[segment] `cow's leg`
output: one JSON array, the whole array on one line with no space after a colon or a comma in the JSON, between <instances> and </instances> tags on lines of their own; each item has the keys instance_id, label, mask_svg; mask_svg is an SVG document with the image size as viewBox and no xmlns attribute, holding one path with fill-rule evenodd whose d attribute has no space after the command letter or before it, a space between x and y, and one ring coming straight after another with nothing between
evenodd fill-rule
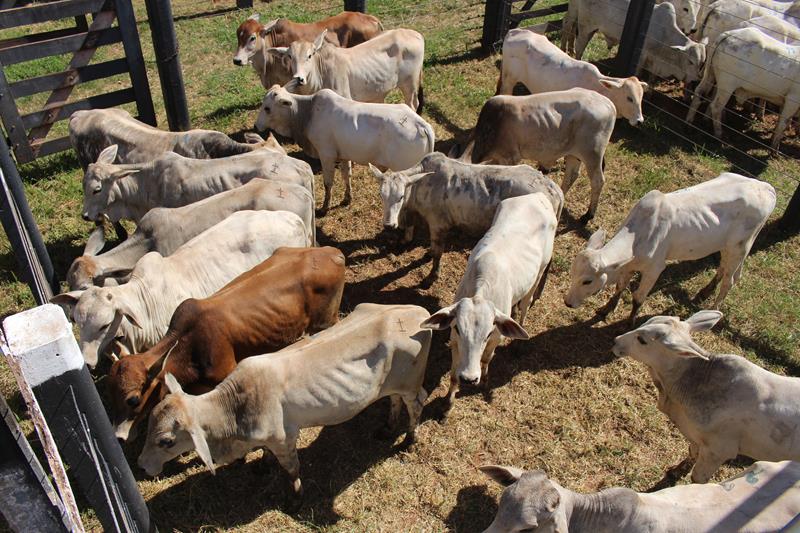
<instances>
[{"instance_id":1,"label":"cow's leg","mask_svg":"<svg viewBox=\"0 0 800 533\"><path fill-rule=\"evenodd\" d=\"M294 496L293 501L287 505L295 509L301 504L303 489L300 477L300 466L296 448L297 434L287 434L282 442L269 444L268 447L276 457L279 463L287 473L291 482Z\"/></svg>"},{"instance_id":2,"label":"cow's leg","mask_svg":"<svg viewBox=\"0 0 800 533\"><path fill-rule=\"evenodd\" d=\"M430 235L431 243L429 253L433 262L431 273L431 277L434 279L438 277L441 259L444 249L444 238L447 232L445 228L440 228L434 225L430 225Z\"/></svg>"},{"instance_id":3,"label":"cow's leg","mask_svg":"<svg viewBox=\"0 0 800 533\"><path fill-rule=\"evenodd\" d=\"M349 161L343 161L341 165L341 171L343 179L345 186L345 191L344 198L342 202L342 205L346 206L350 205L352 200L351 193L351 182L352 162L348 160Z\"/></svg>"},{"instance_id":4,"label":"cow's leg","mask_svg":"<svg viewBox=\"0 0 800 533\"><path fill-rule=\"evenodd\" d=\"M585 214L581 217L580 222L584 225L595 216L599 204L599 200L601 195L605 180L602 167L603 156L601 155L598 157L587 158L585 161L586 168L590 179L591 189L591 196L589 208Z\"/></svg>"},{"instance_id":5,"label":"cow's leg","mask_svg":"<svg viewBox=\"0 0 800 533\"><path fill-rule=\"evenodd\" d=\"M725 250L721 251L720 265L716 275L721 281L720 288L714 303L714 309L718 309L732 287L740 278L743 265L752 244L753 239L740 244L733 250Z\"/></svg>"},{"instance_id":6,"label":"cow's leg","mask_svg":"<svg viewBox=\"0 0 800 533\"><path fill-rule=\"evenodd\" d=\"M774 133L771 145L773 149L777 151L790 119L797 113L800 108L800 103L793 99L786 98L784 106L781 112L780 118ZM800 97L798 94L795 98Z\"/></svg>"},{"instance_id":7,"label":"cow's leg","mask_svg":"<svg viewBox=\"0 0 800 533\"><path fill-rule=\"evenodd\" d=\"M711 296L719 283L722 277L723 271L721 267L722 261L721 259L720 264L713 278L709 282L709 283L700 290L695 297L694 301L697 303L704 301Z\"/></svg>"},{"instance_id":8,"label":"cow's leg","mask_svg":"<svg viewBox=\"0 0 800 533\"><path fill-rule=\"evenodd\" d=\"M687 123L692 123L702 101L710 92L714 86L715 80L715 76L712 68L708 68L704 74L703 78L695 90L686 119Z\"/></svg>"},{"instance_id":9,"label":"cow's leg","mask_svg":"<svg viewBox=\"0 0 800 533\"><path fill-rule=\"evenodd\" d=\"M617 306L622 294L627 287L634 273L634 270L625 270L624 272L620 273L614 293L607 303L602 307L597 310L595 316L600 319L605 319Z\"/></svg>"},{"instance_id":10,"label":"cow's leg","mask_svg":"<svg viewBox=\"0 0 800 533\"><path fill-rule=\"evenodd\" d=\"M324 199L322 209L323 214L327 212L330 206L330 202L331 198L335 175L336 167L336 158L321 158L324 187L325 188Z\"/></svg>"},{"instance_id":11,"label":"cow's leg","mask_svg":"<svg viewBox=\"0 0 800 533\"><path fill-rule=\"evenodd\" d=\"M539 282L530 289L528 293L524 296L517 305L519 311L517 321L520 325L524 327L524 322L526 318L528 311L531 306L538 291L539 286L542 282Z\"/></svg>"},{"instance_id":12,"label":"cow's leg","mask_svg":"<svg viewBox=\"0 0 800 533\"><path fill-rule=\"evenodd\" d=\"M449 342L450 346L451 354L450 384L447 395L447 403L445 409L444 419L446 419L450 412L453 406L456 394L459 389L459 382L457 374L458 362L460 358L460 354L454 333L451 328L451 333Z\"/></svg>"},{"instance_id":13,"label":"cow's leg","mask_svg":"<svg viewBox=\"0 0 800 533\"><path fill-rule=\"evenodd\" d=\"M398 427L400 412L403 404L403 400L400 395L394 394L390 396L390 408L388 417L385 424L376 431L374 437L380 440L392 440Z\"/></svg>"},{"instance_id":14,"label":"cow's leg","mask_svg":"<svg viewBox=\"0 0 800 533\"><path fill-rule=\"evenodd\" d=\"M714 474L719 468L728 458L718 453L720 451L707 446L701 446L698 451L698 456L691 473L691 477L692 483L706 483Z\"/></svg>"},{"instance_id":15,"label":"cow's leg","mask_svg":"<svg viewBox=\"0 0 800 533\"><path fill-rule=\"evenodd\" d=\"M635 327L635 319L641 306L658 279L665 266L663 263L653 263L650 267L642 272L641 279L639 285L633 294L632 308L629 319L631 327Z\"/></svg>"},{"instance_id":16,"label":"cow's leg","mask_svg":"<svg viewBox=\"0 0 800 533\"><path fill-rule=\"evenodd\" d=\"M414 443L416 441L415 432L419 422L424 404L427 397L427 393L424 389L420 387L417 392L401 396L407 410L409 418L409 422L408 431L404 442L409 445Z\"/></svg>"},{"instance_id":17,"label":"cow's leg","mask_svg":"<svg viewBox=\"0 0 800 533\"><path fill-rule=\"evenodd\" d=\"M481 383L484 391L489 391L488 367L494 356L496 348L500 344L501 338L499 332L495 329L491 334L481 358Z\"/></svg>"},{"instance_id":18,"label":"cow's leg","mask_svg":"<svg viewBox=\"0 0 800 533\"><path fill-rule=\"evenodd\" d=\"M571 155L567 155L565 158L565 169L561 184L562 192L566 195L578 177L581 163L580 159Z\"/></svg>"},{"instance_id":19,"label":"cow's leg","mask_svg":"<svg viewBox=\"0 0 800 533\"><path fill-rule=\"evenodd\" d=\"M717 85L717 91L713 100L709 106L713 123L714 133L717 138L722 138L722 126L723 112L726 105L733 93L728 90L723 90Z\"/></svg>"},{"instance_id":20,"label":"cow's leg","mask_svg":"<svg viewBox=\"0 0 800 533\"><path fill-rule=\"evenodd\" d=\"M597 30L587 31L581 31L582 29L578 24L577 31L577 35L575 41L574 57L577 59L581 59L586 47L596 31Z\"/></svg>"}]
</instances>

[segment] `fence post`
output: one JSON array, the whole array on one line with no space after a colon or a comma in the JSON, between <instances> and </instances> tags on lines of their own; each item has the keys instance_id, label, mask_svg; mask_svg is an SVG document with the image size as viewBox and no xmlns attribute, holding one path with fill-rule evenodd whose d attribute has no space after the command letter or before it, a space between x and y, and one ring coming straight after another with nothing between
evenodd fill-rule
<instances>
[{"instance_id":1,"label":"fence post","mask_svg":"<svg viewBox=\"0 0 800 533\"><path fill-rule=\"evenodd\" d=\"M47 302L52 295L59 292L59 285L50 258L27 201L19 173L5 138L0 138L0 219L11 244L19 265L37 303L42 304Z\"/></svg>"},{"instance_id":2,"label":"fence post","mask_svg":"<svg viewBox=\"0 0 800 533\"><path fill-rule=\"evenodd\" d=\"M617 76L624 77L635 75L641 55L655 2L655 0L634 0L629 3L615 64L615 72Z\"/></svg>"},{"instance_id":3,"label":"fence post","mask_svg":"<svg viewBox=\"0 0 800 533\"><path fill-rule=\"evenodd\" d=\"M157 64L163 97L170 130L175 131L184 131L191 128L190 120L175 31L171 6L171 0L145 0L146 7Z\"/></svg>"},{"instance_id":4,"label":"fence post","mask_svg":"<svg viewBox=\"0 0 800 533\"><path fill-rule=\"evenodd\" d=\"M344 0L344 11L353 11L357 12L366 13L366 0Z\"/></svg>"},{"instance_id":5,"label":"fence post","mask_svg":"<svg viewBox=\"0 0 800 533\"><path fill-rule=\"evenodd\" d=\"M61 308L51 303L6 318L2 323L5 340L3 351L12 361L31 388L62 457L69 467L72 478L96 513L105 531L112 532L150 532L153 528L147 508L120 447L68 322Z\"/></svg>"},{"instance_id":6,"label":"fence post","mask_svg":"<svg viewBox=\"0 0 800 533\"><path fill-rule=\"evenodd\" d=\"M237 0L237 6L239 9L246 8L252 8L253 6L253 0Z\"/></svg>"},{"instance_id":7,"label":"fence post","mask_svg":"<svg viewBox=\"0 0 800 533\"><path fill-rule=\"evenodd\" d=\"M0 443L0 509L13 531L62 532L69 532L72 524L46 474L17 423L14 413L9 408L4 398L0 395Z\"/></svg>"},{"instance_id":8,"label":"fence post","mask_svg":"<svg viewBox=\"0 0 800 533\"><path fill-rule=\"evenodd\" d=\"M485 53L490 53L494 51L495 44L503 40L508 30L508 20L511 10L511 4L510 0L486 0L483 29L481 44L482 48Z\"/></svg>"},{"instance_id":9,"label":"fence post","mask_svg":"<svg viewBox=\"0 0 800 533\"><path fill-rule=\"evenodd\" d=\"M784 229L793 233L800 232L800 185L798 185L781 219L780 223L783 228Z\"/></svg>"}]
</instances>

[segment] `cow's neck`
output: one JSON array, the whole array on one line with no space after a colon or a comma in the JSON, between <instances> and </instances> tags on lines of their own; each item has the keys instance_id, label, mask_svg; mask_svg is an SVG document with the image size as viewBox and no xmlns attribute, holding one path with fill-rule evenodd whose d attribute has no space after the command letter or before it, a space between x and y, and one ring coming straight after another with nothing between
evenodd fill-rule
<instances>
[{"instance_id":1,"label":"cow's neck","mask_svg":"<svg viewBox=\"0 0 800 533\"><path fill-rule=\"evenodd\" d=\"M580 494L561 488L560 492L562 497L560 506L563 510L570 531L591 531L599 533L619 531L624 523L634 516L639 496L631 489L615 488L592 494Z\"/></svg>"},{"instance_id":2,"label":"cow's neck","mask_svg":"<svg viewBox=\"0 0 800 533\"><path fill-rule=\"evenodd\" d=\"M146 281L133 273L128 283L119 286L117 290L124 294L125 301L142 323L140 324L141 328L133 326L125 320L121 326L127 337L133 339L136 351L143 351L143 347L155 346L161 339L165 332L158 329L157 324L168 324L171 317L164 313L164 305L159 303L163 300L164 295L158 290L153 291Z\"/></svg>"},{"instance_id":3,"label":"cow's neck","mask_svg":"<svg viewBox=\"0 0 800 533\"><path fill-rule=\"evenodd\" d=\"M111 221L117 221L126 219L130 220L139 221L149 210L147 203L142 203L143 198L139 175L143 173L150 175L151 172L141 171L141 165L118 165L121 167L125 167L129 166L134 167L141 172L121 178L115 180L109 195L109 206L106 213Z\"/></svg>"},{"instance_id":4,"label":"cow's neck","mask_svg":"<svg viewBox=\"0 0 800 533\"><path fill-rule=\"evenodd\" d=\"M315 68L314 75L308 78L308 85L305 89L307 94L312 94L317 92L325 87L324 80L328 80L330 87L327 87L339 93L341 89L338 84L347 78L347 66L349 58L344 54L340 54L340 49L326 42L325 42L314 56Z\"/></svg>"},{"instance_id":5,"label":"cow's neck","mask_svg":"<svg viewBox=\"0 0 800 533\"><path fill-rule=\"evenodd\" d=\"M305 152L316 156L317 152L308 139L306 131L310 121L313 102L313 96L294 95L296 107L295 115L291 121L291 134L293 139Z\"/></svg>"},{"instance_id":6,"label":"cow's neck","mask_svg":"<svg viewBox=\"0 0 800 533\"><path fill-rule=\"evenodd\" d=\"M634 257L633 246L634 246L635 236L627 227L623 227L613 236L611 240L602 247L599 251L600 258L604 267L604 271L608 277L608 284L616 283L618 277L621 269L614 267Z\"/></svg>"},{"instance_id":7,"label":"cow's neck","mask_svg":"<svg viewBox=\"0 0 800 533\"><path fill-rule=\"evenodd\" d=\"M211 391L193 398L195 420L202 428L210 445L216 447L231 438L246 437L239 431L236 414L239 409L240 401L233 384L228 380L219 384ZM212 451L213 456L219 454Z\"/></svg>"}]
</instances>

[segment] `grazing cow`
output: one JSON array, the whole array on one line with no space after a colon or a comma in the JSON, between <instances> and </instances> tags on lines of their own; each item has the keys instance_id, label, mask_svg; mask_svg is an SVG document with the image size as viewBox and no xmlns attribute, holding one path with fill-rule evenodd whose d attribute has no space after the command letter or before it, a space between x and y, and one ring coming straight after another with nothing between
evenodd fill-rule
<instances>
[{"instance_id":1,"label":"grazing cow","mask_svg":"<svg viewBox=\"0 0 800 533\"><path fill-rule=\"evenodd\" d=\"M149 163L163 153L171 151L186 157L198 159L218 158L247 153L265 147L286 154L283 149L271 135L266 142L255 134L247 134L245 137L256 142L246 143L238 143L223 133L209 130L192 130L185 132L176 132L164 131L134 119L126 110L115 108L76 111L71 116L69 122L69 134L71 143L84 170L92 163L96 161L103 150L113 145L118 145L116 163Z\"/></svg>"},{"instance_id":2,"label":"grazing cow","mask_svg":"<svg viewBox=\"0 0 800 533\"><path fill-rule=\"evenodd\" d=\"M509 31L503 43L503 52L501 72L497 87L497 94L511 95L516 83L521 83L533 94L571 89L579 87L595 91L609 98L615 106L618 117L624 117L632 125L641 124L644 120L641 107L643 92L648 85L634 77L626 78L615 78L602 75L595 65L572 58L549 41L546 37L524 29L514 29Z\"/></svg>"},{"instance_id":3,"label":"grazing cow","mask_svg":"<svg viewBox=\"0 0 800 533\"><path fill-rule=\"evenodd\" d=\"M93 285L103 286L110 279L116 284L126 282L136 262L147 253L153 251L168 257L182 244L238 211L249 210L289 211L299 216L305 224L309 241L315 244L314 209L314 199L303 186L255 178L241 187L220 193L201 201L177 208L153 208L140 220L134 233L119 245L103 254L97 255L104 245L102 225L98 237L91 238L82 255L74 260L67 273L67 283L71 290L86 289Z\"/></svg>"},{"instance_id":4,"label":"grazing cow","mask_svg":"<svg viewBox=\"0 0 800 533\"><path fill-rule=\"evenodd\" d=\"M349 49L336 47L325 41L326 29L313 42L297 41L288 47L269 48L268 52L291 64L293 79L292 90L301 94L313 94L324 88L331 89L346 98L364 102L383 103L387 94L398 87L403 94L407 105L419 113L423 105L422 72L424 56L424 38L417 31L406 29L388 30L368 41Z\"/></svg>"},{"instance_id":5,"label":"grazing cow","mask_svg":"<svg viewBox=\"0 0 800 533\"><path fill-rule=\"evenodd\" d=\"M97 287L55 295L50 301L63 306L67 315L80 327L80 347L88 366L95 367L99 356L113 347L120 348L130 353L141 352L155 345L165 334L171 316L179 304L188 298L203 298L212 294L234 278L269 257L276 248L283 246L309 246L305 225L297 215L283 211L238 211L181 246L171 255L165 258L156 252L147 253L135 264L128 282L120 286Z\"/></svg>"},{"instance_id":6,"label":"grazing cow","mask_svg":"<svg viewBox=\"0 0 800 533\"><path fill-rule=\"evenodd\" d=\"M114 222L127 219L137 222L151 209L157 207L180 207L238 187L256 177L303 185L313 196L313 172L307 162L268 150L257 150L246 154L211 160L190 159L171 152L163 154L150 163L119 165L113 163L117 152L117 146L113 145L102 151L95 164L88 166L83 179L84 204L83 219L95 221L105 217Z\"/></svg>"},{"instance_id":7,"label":"grazing cow","mask_svg":"<svg viewBox=\"0 0 800 533\"><path fill-rule=\"evenodd\" d=\"M509 466L487 465L480 468L485 474L505 487L494 520L484 533L503 533L515 531L550 531L564 533L637 533L646 532L679 533L690 531L701 533L721 532L760 533L767 531L782 531L800 511L800 492L797 487L800 477L800 463L784 461L779 463L757 462L737 475L718 484L676 486L649 493L638 493L628 488L616 487L591 494L577 493L563 487L540 470L526 471Z\"/></svg>"},{"instance_id":8,"label":"grazing cow","mask_svg":"<svg viewBox=\"0 0 800 533\"><path fill-rule=\"evenodd\" d=\"M352 162L364 164L370 163L397 170L409 168L434 149L435 136L432 126L403 104L380 104L356 102L343 97L328 89L324 89L311 96L295 95L276 85L265 96L255 127L261 131L269 128L284 136L292 138L308 155L321 159L325 190L323 212L329 208L337 161L342 161L341 170L345 185L344 206L351 202L350 174Z\"/></svg>"},{"instance_id":9,"label":"grazing cow","mask_svg":"<svg viewBox=\"0 0 800 533\"><path fill-rule=\"evenodd\" d=\"M696 91L686 118L688 123L693 121L703 96L709 94L716 84L716 90L709 106L715 135L722 138L722 113L731 96L735 96L740 104L752 98L760 98L783 107L770 144L774 150L778 150L787 125L800 109L800 45L790 45L774 39L756 28L748 27L724 32L717 38L714 51L706 65L704 76Z\"/></svg>"},{"instance_id":10,"label":"grazing cow","mask_svg":"<svg viewBox=\"0 0 800 533\"><path fill-rule=\"evenodd\" d=\"M123 357L112 365L109 375L109 388L117 437L126 441L131 431L167 393L163 385L164 376L169 373L191 393L208 392L228 375L240 360L255 355L277 351L298 339L304 332L315 333L336 323L344 284L345 262L343 254L334 247L318 248L280 248L268 259L233 280L213 295L205 299L187 299L176 308L164 338L149 350L141 354Z\"/></svg>"},{"instance_id":11,"label":"grazing cow","mask_svg":"<svg viewBox=\"0 0 800 533\"><path fill-rule=\"evenodd\" d=\"M563 193L553 181L528 165L505 166L495 165L474 165L449 158L437 152L427 156L416 166L404 172L381 172L373 167L372 172L381 182L381 194L384 211L384 226L388 228L401 228L405 230L405 239L408 243L413 239L417 218L421 218L429 228L431 244L430 253L433 260L432 276L437 274L447 232L455 227L474 235L483 235L490 227L498 205L503 199L539 192L545 193L559 219L563 204Z\"/></svg>"},{"instance_id":12,"label":"grazing cow","mask_svg":"<svg viewBox=\"0 0 800 533\"><path fill-rule=\"evenodd\" d=\"M476 385L481 381L488 387L488 366L502 337L514 339L529 339L528 334L522 326L529 308L542 292L552 255L557 219L549 198L541 192L502 200L498 208L491 227L471 252L464 276L459 284L455 297L455 303L438 311L420 326L437 330L449 329L452 360L448 398L448 408L452 407L460 382Z\"/></svg>"},{"instance_id":13,"label":"grazing cow","mask_svg":"<svg viewBox=\"0 0 800 533\"><path fill-rule=\"evenodd\" d=\"M637 329L616 338L613 351L617 357L629 356L646 365L658 391L658 409L666 414L690 443L689 461L694 461L691 478L694 483L706 483L724 462L744 455L760 461L800 460L800 408L796 400L800 395L800 378L781 376L768 371L740 356L707 352L692 340L692 333L711 329L723 315L717 311L701 311L684 321L676 317L660 316L652 318Z\"/></svg>"},{"instance_id":14,"label":"grazing cow","mask_svg":"<svg viewBox=\"0 0 800 533\"><path fill-rule=\"evenodd\" d=\"M616 109L609 99L596 92L580 88L570 90L541 93L528 96L494 96L484 104L466 150L461 159L471 158L472 163L516 164L522 159L537 160L544 169L553 166L558 159L565 156L565 171L561 186L562 192L566 194L578 176L581 163L585 164L591 183L591 198L588 210L579 220L584 224L594 217L604 183L604 156L616 119Z\"/></svg>"},{"instance_id":15,"label":"grazing cow","mask_svg":"<svg viewBox=\"0 0 800 533\"><path fill-rule=\"evenodd\" d=\"M598 310L597 316L603 318L614 309L635 272L641 272L641 279L633 297L630 320L633 325L639 309L669 260L696 260L717 252L721 254L720 266L711 282L697 294L698 301L708 298L721 280L721 287L714 304L717 309L741 275L744 262L755 239L776 205L775 189L765 182L732 173L724 173L714 179L666 194L653 189L638 201L612 239L604 245L605 233L601 228L591 236L585 249L576 256L571 267L571 286L564 300L568 307L578 307L587 297L600 291L607 285L616 283L616 291L606 306Z\"/></svg>"},{"instance_id":16,"label":"grazing cow","mask_svg":"<svg viewBox=\"0 0 800 533\"><path fill-rule=\"evenodd\" d=\"M359 304L351 314L332 327L275 354L244 359L226 379L211 392L198 396L183 393L177 381L169 373L165 380L170 393L153 411L150 417L146 443L137 463L150 475L158 475L167 461L193 449L210 470L242 457L254 448L264 446L272 452L291 477L295 496L302 494L296 443L301 428L339 424L353 417L374 401L386 396L391 396L390 428L397 423L402 403L410 414L406 441L412 443L427 392L422 388L432 333L417 326L430 315L424 308L410 305Z\"/></svg>"},{"instance_id":17,"label":"grazing cow","mask_svg":"<svg viewBox=\"0 0 800 533\"><path fill-rule=\"evenodd\" d=\"M286 47L299 40L311 41L324 30L329 30L326 39L333 44L347 48L360 44L378 35L383 29L379 20L374 16L356 12L344 12L317 22L305 24L293 22L287 19L276 19L264 25L260 24L258 14L252 15L237 28L238 50L232 61L237 67L251 64L259 76L263 87L267 90L275 84L284 85L293 77L289 67L274 59L266 50L273 47Z\"/></svg>"},{"instance_id":18,"label":"grazing cow","mask_svg":"<svg viewBox=\"0 0 800 533\"><path fill-rule=\"evenodd\" d=\"M688 83L699 80L702 67L705 60L705 42L694 42L678 26L678 19L675 6L668 1L656 5L653 10L637 72L644 70L659 77L673 77L680 81ZM625 16L631 0L577 0L571 3L565 24L569 30L562 41L562 47L570 47L570 42L574 41L574 54L579 60L592 37L597 32L602 33L609 47L619 42L621 38ZM577 28L577 37L573 29Z\"/></svg>"}]
</instances>

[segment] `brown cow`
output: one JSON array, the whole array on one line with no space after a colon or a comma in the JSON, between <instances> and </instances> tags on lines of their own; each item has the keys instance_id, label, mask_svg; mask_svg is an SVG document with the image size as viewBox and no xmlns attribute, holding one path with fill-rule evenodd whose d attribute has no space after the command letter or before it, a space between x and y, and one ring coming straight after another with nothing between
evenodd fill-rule
<instances>
[{"instance_id":1,"label":"brown cow","mask_svg":"<svg viewBox=\"0 0 800 533\"><path fill-rule=\"evenodd\" d=\"M336 323L344 284L345 262L343 254L334 247L317 248L280 248L267 260L236 278L212 296L205 299L189 299L180 304L173 314L167 333L159 343L144 353L124 357L113 364L109 377L109 388L117 437L126 440L133 429L167 393L162 381L169 372L190 392L199 393L210 391L227 376L242 358L276 351L289 345L305 332L315 333Z\"/></svg>"},{"instance_id":2,"label":"brown cow","mask_svg":"<svg viewBox=\"0 0 800 533\"><path fill-rule=\"evenodd\" d=\"M283 64L265 51L271 47L286 47L299 40L312 41L324 30L329 30L325 38L334 44L344 47L353 47L374 37L383 31L383 26L378 18L363 13L346 11L314 23L296 23L286 19L276 19L264 25L260 24L258 15L254 14L242 23L237 30L238 50L233 59L234 64L240 66L251 64L258 74L263 87L268 90L275 84L284 85L293 77L289 66Z\"/></svg>"}]
</instances>

